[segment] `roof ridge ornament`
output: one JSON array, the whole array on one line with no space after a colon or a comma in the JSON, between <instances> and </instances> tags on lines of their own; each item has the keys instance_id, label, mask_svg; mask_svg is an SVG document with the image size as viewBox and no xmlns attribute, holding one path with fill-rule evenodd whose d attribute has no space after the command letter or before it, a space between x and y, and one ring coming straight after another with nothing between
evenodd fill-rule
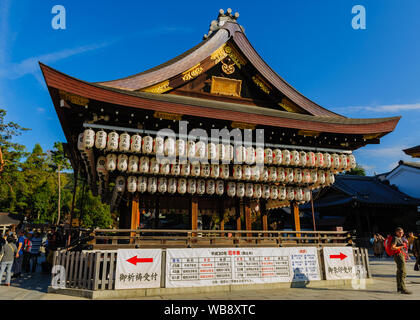
<instances>
[{"instance_id":1,"label":"roof ridge ornament","mask_svg":"<svg viewBox=\"0 0 420 320\"><path fill-rule=\"evenodd\" d=\"M208 33L203 36L203 40L204 40L210 37L214 32L218 30L224 25L226 21L233 22L237 23L237 18L239 17L239 13L237 11L233 16L232 12L232 8L228 8L225 14L224 9L220 9L218 15L217 20L213 20L210 24ZM243 32L244 30L242 26L241 26L240 26Z\"/></svg>"}]
</instances>

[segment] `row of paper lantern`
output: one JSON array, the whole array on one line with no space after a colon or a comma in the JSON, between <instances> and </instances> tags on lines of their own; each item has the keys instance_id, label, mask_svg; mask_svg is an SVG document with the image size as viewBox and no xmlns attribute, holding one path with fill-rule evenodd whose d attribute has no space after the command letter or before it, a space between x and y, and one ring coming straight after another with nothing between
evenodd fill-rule
<instances>
[{"instance_id":1,"label":"row of paper lantern","mask_svg":"<svg viewBox=\"0 0 420 320\"><path fill-rule=\"evenodd\" d=\"M161 137L141 136L137 134L131 136L126 133L119 134L115 132L107 133L102 130L95 133L92 129L87 129L79 135L78 147L81 151L95 147L101 150L140 153L148 155L154 154L171 157L187 157L195 162L200 160L209 159L213 161L220 161L227 162L234 161L239 164L243 163L250 164L270 164L339 169L347 170L356 167L356 161L354 155L321 153L308 152L283 149L285 150L247 146L234 146L227 144L206 143L202 141L186 141L181 139L177 140L169 137L165 139Z\"/></svg>"},{"instance_id":2,"label":"row of paper lantern","mask_svg":"<svg viewBox=\"0 0 420 320\"><path fill-rule=\"evenodd\" d=\"M229 197L241 197L258 198L283 200L310 201L310 188L297 188L263 184L258 184L238 182L228 182L225 188L225 182L221 180L211 180L176 178L168 178L162 177L158 178L154 177L137 176L129 176L127 179L121 175L116 178L116 191L122 193L127 188L128 192L133 193L137 192L142 193L148 192L152 194L157 193L183 194L214 195L222 195L226 192Z\"/></svg>"},{"instance_id":3,"label":"row of paper lantern","mask_svg":"<svg viewBox=\"0 0 420 320\"><path fill-rule=\"evenodd\" d=\"M139 161L138 156L130 156L129 158L124 154L120 154L118 157L114 154L108 154L106 158L101 155L98 159L96 169L99 174L104 174L108 171L114 171L117 169L121 172L164 175L201 177L206 178L216 178L228 179L231 177L237 180L245 180L293 183L302 183L307 184L311 183L330 184L334 183L334 172L327 170L292 168L242 165L233 165L232 176L230 174L230 169L228 164L211 164L189 163L177 164L163 163L159 164L157 158L141 157Z\"/></svg>"}]
</instances>

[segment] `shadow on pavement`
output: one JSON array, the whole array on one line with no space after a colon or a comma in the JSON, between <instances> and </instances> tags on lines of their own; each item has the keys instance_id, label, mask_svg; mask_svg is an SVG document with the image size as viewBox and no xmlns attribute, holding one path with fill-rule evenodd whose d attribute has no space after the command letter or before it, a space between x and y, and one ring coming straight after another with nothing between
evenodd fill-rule
<instances>
[{"instance_id":1,"label":"shadow on pavement","mask_svg":"<svg viewBox=\"0 0 420 320\"><path fill-rule=\"evenodd\" d=\"M353 289L335 288L337 289L331 288L318 288L306 287L304 288L299 288L297 289L312 290L323 291L327 291L332 292L330 291L347 292L355 292L374 293L395 294L397 294L398 293L393 291L375 290L357 289Z\"/></svg>"},{"instance_id":2,"label":"shadow on pavement","mask_svg":"<svg viewBox=\"0 0 420 320\"><path fill-rule=\"evenodd\" d=\"M22 273L21 277L17 279L12 279L11 286L22 289L38 291L43 293L47 293L47 289L51 281L51 274L46 274L41 272L41 264L45 259L44 257L40 257L40 259L38 259L38 263L37 268L35 273Z\"/></svg>"}]
</instances>

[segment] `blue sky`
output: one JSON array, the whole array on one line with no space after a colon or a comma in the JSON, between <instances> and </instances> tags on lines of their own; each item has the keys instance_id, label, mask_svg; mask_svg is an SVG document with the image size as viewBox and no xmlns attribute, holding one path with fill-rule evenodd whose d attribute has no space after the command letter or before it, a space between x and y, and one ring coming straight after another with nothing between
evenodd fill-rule
<instances>
[{"instance_id":1,"label":"blue sky","mask_svg":"<svg viewBox=\"0 0 420 320\"><path fill-rule=\"evenodd\" d=\"M38 66L38 60L70 75L88 81L110 80L140 72L170 59L197 44L207 32L211 20L215 19L220 8L225 10L229 7L240 14L238 21L245 29L247 37L266 62L281 76L306 96L324 107L352 118L374 118L402 115L401 119L395 131L381 139L381 144L368 146L355 152L358 161L370 174L388 171L400 160L413 160L400 150L420 144L420 1L412 0L395 1L389 0L335 0L313 1L305 0L259 1L184 1L180 2L162 1L50 0L37 1L23 0L0 0L0 107L8 110L7 118L33 130L16 139L30 150L38 141L45 150L52 148L53 143L65 139ZM366 30L355 30L351 27L352 7L359 4L366 8ZM51 27L52 7L58 4L66 8L66 30L55 30Z\"/></svg>"}]
</instances>

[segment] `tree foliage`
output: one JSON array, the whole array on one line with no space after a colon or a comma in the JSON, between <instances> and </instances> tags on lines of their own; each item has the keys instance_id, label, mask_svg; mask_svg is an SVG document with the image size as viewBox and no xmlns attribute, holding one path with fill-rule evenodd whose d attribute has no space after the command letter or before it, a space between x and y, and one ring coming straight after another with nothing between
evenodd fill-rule
<instances>
[{"instance_id":1,"label":"tree foliage","mask_svg":"<svg viewBox=\"0 0 420 320\"><path fill-rule=\"evenodd\" d=\"M364 168L358 165L357 164L355 168L350 170L351 171L346 172L347 175L353 175L362 176L366 176L366 172Z\"/></svg>"},{"instance_id":2,"label":"tree foliage","mask_svg":"<svg viewBox=\"0 0 420 320\"><path fill-rule=\"evenodd\" d=\"M0 109L0 147L3 153L4 167L0 175L0 212L18 213L27 216L28 220L37 223L53 223L57 221L58 207L58 169L61 171L60 179L61 193L60 209L63 219L69 221L73 190L75 179L69 161L65 156L62 143L56 142L53 149L45 152L40 144L36 144L31 152L27 152L24 146L13 141L13 139L29 130L13 122L6 122L6 110ZM99 198L92 195L90 191L82 192L82 188L79 182L76 193L75 218L79 218L82 226L108 228L113 222L110 211L109 206L102 204ZM77 215L83 211L83 218Z\"/></svg>"}]
</instances>

